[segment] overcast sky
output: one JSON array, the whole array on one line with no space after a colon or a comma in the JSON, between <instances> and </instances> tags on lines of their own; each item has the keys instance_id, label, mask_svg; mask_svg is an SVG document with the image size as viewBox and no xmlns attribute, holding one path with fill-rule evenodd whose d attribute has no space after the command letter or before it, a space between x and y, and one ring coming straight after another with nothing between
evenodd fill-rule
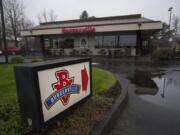
<instances>
[{"instance_id":1,"label":"overcast sky","mask_svg":"<svg viewBox=\"0 0 180 135\"><path fill-rule=\"evenodd\" d=\"M31 19L37 24L38 23L37 18L38 14L44 10L44 9L49 10L53 9L54 11L58 16L58 20L78 19L80 15L83 10L87 10L90 16L102 17L107 16L125 15L130 14L136 14L140 13L145 17L156 20L160 20L163 21L168 22L169 18L169 14L168 9L171 5L173 8L173 14L177 14L180 18L180 0L21 0L23 1L26 8L26 15Z\"/></svg>"}]
</instances>

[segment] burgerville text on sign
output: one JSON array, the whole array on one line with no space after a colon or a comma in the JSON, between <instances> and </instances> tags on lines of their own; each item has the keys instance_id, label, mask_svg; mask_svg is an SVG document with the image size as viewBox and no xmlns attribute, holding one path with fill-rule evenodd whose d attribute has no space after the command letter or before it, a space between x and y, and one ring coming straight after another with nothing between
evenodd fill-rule
<instances>
[{"instance_id":1,"label":"burgerville text on sign","mask_svg":"<svg viewBox=\"0 0 180 135\"><path fill-rule=\"evenodd\" d=\"M87 27L72 28L61 28L62 33L82 33L95 32L96 30L96 28L91 26L89 26Z\"/></svg>"}]
</instances>

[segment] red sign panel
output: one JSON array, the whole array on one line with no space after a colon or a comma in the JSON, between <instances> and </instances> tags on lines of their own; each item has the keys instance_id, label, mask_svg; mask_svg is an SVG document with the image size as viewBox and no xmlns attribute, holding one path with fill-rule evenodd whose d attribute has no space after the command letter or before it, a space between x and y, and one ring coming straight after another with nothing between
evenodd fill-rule
<instances>
[{"instance_id":1,"label":"red sign panel","mask_svg":"<svg viewBox=\"0 0 180 135\"><path fill-rule=\"evenodd\" d=\"M91 26L87 26L89 27L75 28L61 28L63 34L64 33L84 33L95 32L96 30L96 28Z\"/></svg>"}]
</instances>

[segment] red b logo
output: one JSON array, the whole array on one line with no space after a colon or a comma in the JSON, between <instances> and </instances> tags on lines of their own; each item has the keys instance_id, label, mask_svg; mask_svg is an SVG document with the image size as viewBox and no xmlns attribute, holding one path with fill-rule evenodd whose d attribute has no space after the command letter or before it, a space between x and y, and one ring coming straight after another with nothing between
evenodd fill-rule
<instances>
[{"instance_id":1,"label":"red b logo","mask_svg":"<svg viewBox=\"0 0 180 135\"><path fill-rule=\"evenodd\" d=\"M57 71L55 74L56 77L58 81L56 83L52 84L53 89L57 91L61 90L63 87L71 86L72 85L74 81L74 77L70 78L69 79L69 74L67 70L60 70L62 71ZM68 95L66 95L60 98L60 99L63 104L63 105L67 105L69 101L70 95L69 93Z\"/></svg>"}]
</instances>

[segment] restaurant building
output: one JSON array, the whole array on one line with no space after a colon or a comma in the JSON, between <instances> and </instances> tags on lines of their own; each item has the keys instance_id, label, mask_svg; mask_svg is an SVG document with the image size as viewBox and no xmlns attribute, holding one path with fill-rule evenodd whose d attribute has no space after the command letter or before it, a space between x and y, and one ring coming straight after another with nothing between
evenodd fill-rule
<instances>
[{"instance_id":1,"label":"restaurant building","mask_svg":"<svg viewBox=\"0 0 180 135\"><path fill-rule=\"evenodd\" d=\"M43 55L48 56L60 56L65 55L70 56L97 55L112 56L116 57L127 56L137 56L145 54L149 52L150 46L149 41L150 43L150 37L155 33L162 29L162 21L156 21L142 17L141 14L135 14L133 15L118 16L95 18L81 19L61 21L53 22L41 23L37 26L31 29L22 31L21 35L25 37L34 37L39 38L40 43L39 44Z\"/></svg>"}]
</instances>

